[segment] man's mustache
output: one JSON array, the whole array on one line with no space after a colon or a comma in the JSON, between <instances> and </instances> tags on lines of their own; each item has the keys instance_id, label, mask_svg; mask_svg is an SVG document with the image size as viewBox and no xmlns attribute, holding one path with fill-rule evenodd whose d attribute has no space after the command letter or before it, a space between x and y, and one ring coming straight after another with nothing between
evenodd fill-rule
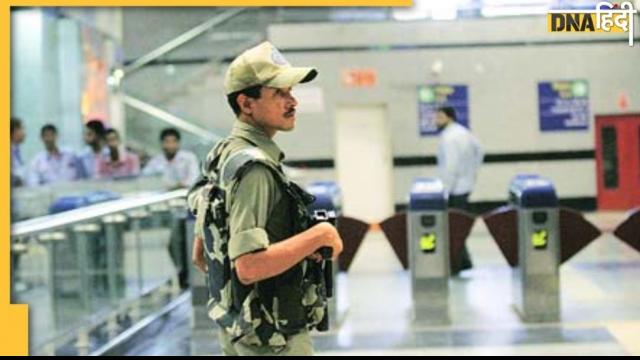
<instances>
[{"instance_id":1,"label":"man's mustache","mask_svg":"<svg viewBox=\"0 0 640 360\"><path fill-rule=\"evenodd\" d=\"M285 118L286 117L289 117L293 115L294 113L295 115L296 110L295 108L291 108L291 109L284 113Z\"/></svg>"}]
</instances>

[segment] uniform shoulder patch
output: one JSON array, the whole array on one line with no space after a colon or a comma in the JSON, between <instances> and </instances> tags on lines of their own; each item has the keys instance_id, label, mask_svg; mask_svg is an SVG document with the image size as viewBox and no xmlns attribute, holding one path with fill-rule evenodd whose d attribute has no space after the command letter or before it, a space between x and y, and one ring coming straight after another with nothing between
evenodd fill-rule
<instances>
[{"instance_id":1,"label":"uniform shoulder patch","mask_svg":"<svg viewBox=\"0 0 640 360\"><path fill-rule=\"evenodd\" d=\"M222 165L220 169L220 176L221 186L224 188L239 176L241 169L246 165L253 162L260 162L271 168L275 166L261 149L254 147L240 150L230 155Z\"/></svg>"}]
</instances>

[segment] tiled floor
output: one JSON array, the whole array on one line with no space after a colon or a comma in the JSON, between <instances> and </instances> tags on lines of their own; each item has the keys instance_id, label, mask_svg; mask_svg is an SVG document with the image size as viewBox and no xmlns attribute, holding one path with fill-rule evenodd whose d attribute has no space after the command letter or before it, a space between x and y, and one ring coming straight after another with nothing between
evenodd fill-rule
<instances>
[{"instance_id":1,"label":"tiled floor","mask_svg":"<svg viewBox=\"0 0 640 360\"><path fill-rule=\"evenodd\" d=\"M546 324L523 324L511 306L511 272L482 222L477 221L468 243L475 265L474 269L450 281L450 304L451 326L420 326L412 323L410 278L407 272L402 270L389 245L380 233L369 234L355 259L350 273L339 277L339 307L345 314L341 324L328 333L314 335L318 355L592 355L640 355L640 254L618 240L610 234L605 234L561 267L561 294L562 322ZM189 326L189 306L184 306L145 336L148 340L138 344L129 354L213 355L220 353L212 330L192 332ZM624 214L608 213L587 216L601 227L613 227L623 219Z\"/></svg>"}]
</instances>

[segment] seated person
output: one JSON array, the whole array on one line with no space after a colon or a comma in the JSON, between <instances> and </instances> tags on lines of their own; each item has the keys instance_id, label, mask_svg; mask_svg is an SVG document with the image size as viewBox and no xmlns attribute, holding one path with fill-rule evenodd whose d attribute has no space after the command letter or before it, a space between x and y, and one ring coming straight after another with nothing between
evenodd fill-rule
<instances>
[{"instance_id":1,"label":"seated person","mask_svg":"<svg viewBox=\"0 0 640 360\"><path fill-rule=\"evenodd\" d=\"M114 129L110 129L105 132L106 143L108 151L100 157L97 163L98 179L116 179L137 176L140 172L140 163L137 155L127 151L121 143L119 133Z\"/></svg>"},{"instance_id":2,"label":"seated person","mask_svg":"<svg viewBox=\"0 0 640 360\"><path fill-rule=\"evenodd\" d=\"M104 138L105 134L105 127L101 120L91 120L85 124L84 139L86 146L77 155L81 164L82 172L81 171L82 178L91 179L95 179L97 176L97 164L101 156L108 153L108 150L105 144Z\"/></svg>"},{"instance_id":3,"label":"seated person","mask_svg":"<svg viewBox=\"0 0 640 360\"><path fill-rule=\"evenodd\" d=\"M60 183L77 180L80 176L79 161L73 152L67 149L59 148L57 144L58 132L57 128L51 124L46 124L41 129L41 139L45 147L45 150L37 154L32 161L29 168L28 183L29 186L36 186Z\"/></svg>"},{"instance_id":4,"label":"seated person","mask_svg":"<svg viewBox=\"0 0 640 360\"><path fill-rule=\"evenodd\" d=\"M180 148L180 144L181 136L178 130L173 128L167 128L162 131L160 137L163 153L155 156L148 163L143 170L143 175L162 175L163 181L168 189L188 188L196 181L199 175L199 163L195 154Z\"/></svg>"}]
</instances>

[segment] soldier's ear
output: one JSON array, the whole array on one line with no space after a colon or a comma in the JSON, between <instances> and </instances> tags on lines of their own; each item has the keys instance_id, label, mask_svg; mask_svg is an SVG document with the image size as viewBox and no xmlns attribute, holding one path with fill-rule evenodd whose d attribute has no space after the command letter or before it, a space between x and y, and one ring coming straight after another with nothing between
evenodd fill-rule
<instances>
[{"instance_id":1,"label":"soldier's ear","mask_svg":"<svg viewBox=\"0 0 640 360\"><path fill-rule=\"evenodd\" d=\"M242 93L238 95L237 100L236 100L240 109L241 113L245 114L246 115L252 115L253 111L253 99L246 95Z\"/></svg>"}]
</instances>

